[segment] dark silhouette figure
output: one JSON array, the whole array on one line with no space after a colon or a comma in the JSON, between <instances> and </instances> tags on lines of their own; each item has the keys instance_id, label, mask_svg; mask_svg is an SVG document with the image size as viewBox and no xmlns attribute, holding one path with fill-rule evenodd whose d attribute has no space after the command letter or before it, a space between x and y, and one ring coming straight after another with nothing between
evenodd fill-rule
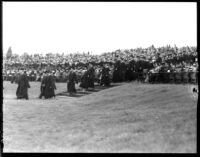
<instances>
[{"instance_id":1,"label":"dark silhouette figure","mask_svg":"<svg viewBox=\"0 0 200 157\"><path fill-rule=\"evenodd\" d=\"M16 90L17 99L22 99L24 98L28 100L29 99L28 94L28 88L30 88L30 85L25 71L24 73L19 76L18 83L17 92Z\"/></svg>"}]
</instances>

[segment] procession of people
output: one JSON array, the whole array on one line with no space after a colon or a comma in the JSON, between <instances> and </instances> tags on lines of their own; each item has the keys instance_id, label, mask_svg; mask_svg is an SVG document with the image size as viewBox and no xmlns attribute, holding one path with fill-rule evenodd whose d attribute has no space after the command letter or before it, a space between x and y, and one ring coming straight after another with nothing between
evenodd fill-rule
<instances>
[{"instance_id":1,"label":"procession of people","mask_svg":"<svg viewBox=\"0 0 200 157\"><path fill-rule=\"evenodd\" d=\"M198 82L197 72L198 74L198 64L197 51L196 47L182 47L180 48L168 46L164 47L156 48L152 45L151 47L145 49L141 48L125 50L117 50L113 52L104 53L100 55L94 55L87 53L76 53L68 55L52 54L48 54L44 57L38 54L32 55L27 55L19 56L15 54L3 58L3 80L11 81L11 83L17 83L18 86L16 94L19 99L23 98L28 99L28 88L30 88L29 81L37 81L41 82L39 98L55 98L56 82L66 82L67 84L66 88L70 95L76 94L76 83L84 91L95 89L95 83L97 83L101 86L110 86L111 83L124 82L136 81L152 83L169 83L171 80L176 82L177 80L187 82Z\"/></svg>"},{"instance_id":2,"label":"procession of people","mask_svg":"<svg viewBox=\"0 0 200 157\"><path fill-rule=\"evenodd\" d=\"M41 81L39 99L42 99L44 96L44 99L54 98L56 97L55 92L56 88L55 79L54 73L49 70L46 70L43 74ZM30 88L30 86L28 78L26 72L26 70L20 70L20 73L18 74L18 78L15 80L18 85L17 92L16 90L17 99L22 99L24 98L28 100L28 88ZM82 76L80 81L80 85L79 85L83 90L84 91L90 90L94 90L95 86L95 69L94 69L92 64L89 64L87 68ZM73 66L71 66L68 74L67 81L67 91L68 91L70 95L75 95L77 91L75 85L79 83L78 80L77 75ZM109 68L105 66L103 66L101 71L100 74L100 80L99 85L101 86L106 85L104 86L109 86L110 84Z\"/></svg>"},{"instance_id":3,"label":"procession of people","mask_svg":"<svg viewBox=\"0 0 200 157\"><path fill-rule=\"evenodd\" d=\"M46 71L43 76L42 80L41 81L41 85L40 90L41 92L39 96L40 100L44 95L45 100L46 99L54 97L55 99L55 93L56 87L54 78L50 72L51 71Z\"/></svg>"}]
</instances>

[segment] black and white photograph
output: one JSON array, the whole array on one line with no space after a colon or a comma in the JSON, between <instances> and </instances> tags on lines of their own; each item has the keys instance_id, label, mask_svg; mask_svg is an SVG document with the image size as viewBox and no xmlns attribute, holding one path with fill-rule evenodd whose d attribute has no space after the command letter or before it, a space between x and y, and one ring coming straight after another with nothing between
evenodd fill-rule
<instances>
[{"instance_id":1,"label":"black and white photograph","mask_svg":"<svg viewBox=\"0 0 200 157\"><path fill-rule=\"evenodd\" d=\"M198 73L199 69L197 47L197 2L55 2L31 2L3 1L2 6L2 79L3 141L2 153L197 153L197 129Z\"/></svg>"}]
</instances>

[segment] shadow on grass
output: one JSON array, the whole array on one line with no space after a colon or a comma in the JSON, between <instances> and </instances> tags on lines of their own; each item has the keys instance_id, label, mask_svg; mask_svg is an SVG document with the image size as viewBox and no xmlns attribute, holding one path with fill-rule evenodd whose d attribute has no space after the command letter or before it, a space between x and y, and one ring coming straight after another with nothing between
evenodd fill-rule
<instances>
[{"instance_id":1,"label":"shadow on grass","mask_svg":"<svg viewBox=\"0 0 200 157\"><path fill-rule=\"evenodd\" d=\"M107 89L118 86L122 85L120 84L113 84L111 85L106 87L106 86L95 85L95 88L93 89L89 89L85 91L80 90L82 89L77 89L77 90L76 94L69 94L69 92L67 92L67 91L56 94L56 96L61 96L76 97L80 97L90 94L101 91Z\"/></svg>"}]
</instances>

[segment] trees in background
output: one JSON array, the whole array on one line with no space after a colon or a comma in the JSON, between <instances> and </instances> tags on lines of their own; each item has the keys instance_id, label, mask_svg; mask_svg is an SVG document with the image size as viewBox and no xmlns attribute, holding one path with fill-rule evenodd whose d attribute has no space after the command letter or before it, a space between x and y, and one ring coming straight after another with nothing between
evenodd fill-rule
<instances>
[{"instance_id":1,"label":"trees in background","mask_svg":"<svg viewBox=\"0 0 200 157\"><path fill-rule=\"evenodd\" d=\"M6 55L6 59L10 59L12 56L12 51L11 47L9 47Z\"/></svg>"}]
</instances>

